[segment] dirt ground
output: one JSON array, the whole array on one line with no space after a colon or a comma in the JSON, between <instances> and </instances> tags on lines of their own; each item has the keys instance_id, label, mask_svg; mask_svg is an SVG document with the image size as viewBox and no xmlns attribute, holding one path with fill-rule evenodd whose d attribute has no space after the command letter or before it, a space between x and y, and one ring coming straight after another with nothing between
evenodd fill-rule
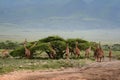
<instances>
[{"instance_id":1,"label":"dirt ground","mask_svg":"<svg viewBox=\"0 0 120 80\"><path fill-rule=\"evenodd\" d=\"M68 68L66 69L62 68L58 70L48 70L44 71L46 70L42 71L27 71L29 70L18 71L12 72L4 75L0 75L0 80L120 80L120 61L114 61L108 62L109 61L105 62L100 62L102 63L96 62L92 63L85 66L81 68Z\"/></svg>"}]
</instances>

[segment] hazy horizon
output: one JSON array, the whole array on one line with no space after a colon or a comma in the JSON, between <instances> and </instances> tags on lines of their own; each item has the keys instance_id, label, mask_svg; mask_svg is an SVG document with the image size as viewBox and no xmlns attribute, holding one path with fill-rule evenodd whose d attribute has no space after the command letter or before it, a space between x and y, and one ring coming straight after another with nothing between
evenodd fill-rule
<instances>
[{"instance_id":1,"label":"hazy horizon","mask_svg":"<svg viewBox=\"0 0 120 80\"><path fill-rule=\"evenodd\" d=\"M91 41L99 41L112 43L116 42L120 43L120 36L119 38L120 32L120 0L0 0L0 41L7 40L22 41L26 38L30 41L36 40L50 36L57 35L66 39L69 38L80 38Z\"/></svg>"}]
</instances>

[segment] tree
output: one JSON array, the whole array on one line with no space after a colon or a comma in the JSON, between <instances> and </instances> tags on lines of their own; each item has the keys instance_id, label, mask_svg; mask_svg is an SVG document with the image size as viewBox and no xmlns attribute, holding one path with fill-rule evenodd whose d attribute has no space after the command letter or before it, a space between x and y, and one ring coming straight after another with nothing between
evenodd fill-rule
<instances>
[{"instance_id":1,"label":"tree","mask_svg":"<svg viewBox=\"0 0 120 80\"><path fill-rule=\"evenodd\" d=\"M46 43L46 42L59 41L66 41L64 39L58 36L49 36L49 37L41 39L40 41L39 39L39 42Z\"/></svg>"},{"instance_id":2,"label":"tree","mask_svg":"<svg viewBox=\"0 0 120 80\"><path fill-rule=\"evenodd\" d=\"M78 46L80 50L84 50L90 46L91 46L90 42L87 41L82 39L76 38L78 39L67 39L66 41L69 45L71 54L72 53L74 53L75 43L78 42Z\"/></svg>"},{"instance_id":3,"label":"tree","mask_svg":"<svg viewBox=\"0 0 120 80\"><path fill-rule=\"evenodd\" d=\"M27 49L28 47L33 55L34 55L35 51L37 50L38 52L38 50L42 52L45 52L48 56L49 58L53 59L57 59L65 57L64 56L66 47L66 43L70 44L69 45L69 46L71 53L74 53L74 50L76 41L80 44L77 46L81 49L79 50L84 50L90 46L91 45L90 42L87 41L82 39L77 39L79 38L75 39L68 39L66 40L58 36L49 36L49 37L41 39L37 41L31 42L28 42L27 47ZM22 45L20 48L18 48L11 52L11 55L24 57L24 53L25 51ZM55 54L51 56L51 48L55 50L56 53ZM37 42L37 43L34 47L30 48L35 42ZM49 44L50 42L50 46ZM53 57L54 55L54 58Z\"/></svg>"},{"instance_id":4,"label":"tree","mask_svg":"<svg viewBox=\"0 0 120 80\"><path fill-rule=\"evenodd\" d=\"M65 47L65 40L62 38L58 36L49 36L49 37L39 40L39 44L42 44L38 46L39 48L40 49L44 51L48 54L49 58L51 58L50 55L51 50L50 50L48 42L49 43L50 42L51 43L51 47L56 51L55 58L63 58L63 56L65 52L64 53Z\"/></svg>"},{"instance_id":5,"label":"tree","mask_svg":"<svg viewBox=\"0 0 120 80\"><path fill-rule=\"evenodd\" d=\"M0 49L2 49L6 48L5 43L4 42L0 42Z\"/></svg>"}]
</instances>

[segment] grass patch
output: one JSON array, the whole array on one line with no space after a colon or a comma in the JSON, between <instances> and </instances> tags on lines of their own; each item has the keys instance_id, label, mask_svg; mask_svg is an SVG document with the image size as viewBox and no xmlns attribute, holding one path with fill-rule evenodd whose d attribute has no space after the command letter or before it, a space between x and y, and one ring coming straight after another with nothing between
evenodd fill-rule
<instances>
[{"instance_id":1,"label":"grass patch","mask_svg":"<svg viewBox=\"0 0 120 80\"><path fill-rule=\"evenodd\" d=\"M120 60L120 51L112 51L112 58ZM104 51L106 57L110 56L109 55L109 51Z\"/></svg>"},{"instance_id":2,"label":"grass patch","mask_svg":"<svg viewBox=\"0 0 120 80\"><path fill-rule=\"evenodd\" d=\"M8 58L4 59L0 58L0 74L4 74L10 72L20 70L39 70L54 69L58 69L64 67L64 68L73 67L81 67L85 65L86 64L85 60L81 59L75 59L77 60L72 59L68 60L64 59L54 60L49 59L47 60L34 59L28 60L30 59L12 59Z\"/></svg>"},{"instance_id":3,"label":"grass patch","mask_svg":"<svg viewBox=\"0 0 120 80\"><path fill-rule=\"evenodd\" d=\"M7 67L0 67L0 74L6 73L14 71L14 68L11 66Z\"/></svg>"},{"instance_id":4,"label":"grass patch","mask_svg":"<svg viewBox=\"0 0 120 80\"><path fill-rule=\"evenodd\" d=\"M81 52L81 57L83 58L74 59L73 57L75 56L71 57L72 58L68 60L64 59L53 60L45 58L46 59L42 59L36 58L38 59L34 58L36 59L18 59L4 58L6 59L0 58L0 74L4 74L10 72L20 70L39 70L54 69L58 69L64 67L64 68L73 67L81 67L87 64L95 61L95 59L93 57L93 51L90 55L90 59L89 59L86 61L84 57L84 52ZM120 51L113 51L113 58L119 59L120 61ZM105 56L108 56L108 51L103 51L105 52Z\"/></svg>"}]
</instances>

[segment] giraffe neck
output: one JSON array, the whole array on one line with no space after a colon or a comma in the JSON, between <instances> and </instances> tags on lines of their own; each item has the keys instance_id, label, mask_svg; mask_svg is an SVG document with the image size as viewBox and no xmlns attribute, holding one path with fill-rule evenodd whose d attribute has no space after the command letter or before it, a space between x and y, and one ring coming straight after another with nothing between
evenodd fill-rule
<instances>
[{"instance_id":1,"label":"giraffe neck","mask_svg":"<svg viewBox=\"0 0 120 80\"><path fill-rule=\"evenodd\" d=\"M50 50L52 51L55 50L51 47L53 46L49 46Z\"/></svg>"},{"instance_id":2,"label":"giraffe neck","mask_svg":"<svg viewBox=\"0 0 120 80\"><path fill-rule=\"evenodd\" d=\"M66 48L69 48L68 44L66 44Z\"/></svg>"},{"instance_id":3,"label":"giraffe neck","mask_svg":"<svg viewBox=\"0 0 120 80\"><path fill-rule=\"evenodd\" d=\"M28 50L28 47L27 49L26 44L24 44L24 45L25 50Z\"/></svg>"},{"instance_id":4,"label":"giraffe neck","mask_svg":"<svg viewBox=\"0 0 120 80\"><path fill-rule=\"evenodd\" d=\"M78 48L78 44L76 44L76 48Z\"/></svg>"},{"instance_id":5,"label":"giraffe neck","mask_svg":"<svg viewBox=\"0 0 120 80\"><path fill-rule=\"evenodd\" d=\"M91 47L89 47L88 49L90 52L91 48Z\"/></svg>"}]
</instances>

